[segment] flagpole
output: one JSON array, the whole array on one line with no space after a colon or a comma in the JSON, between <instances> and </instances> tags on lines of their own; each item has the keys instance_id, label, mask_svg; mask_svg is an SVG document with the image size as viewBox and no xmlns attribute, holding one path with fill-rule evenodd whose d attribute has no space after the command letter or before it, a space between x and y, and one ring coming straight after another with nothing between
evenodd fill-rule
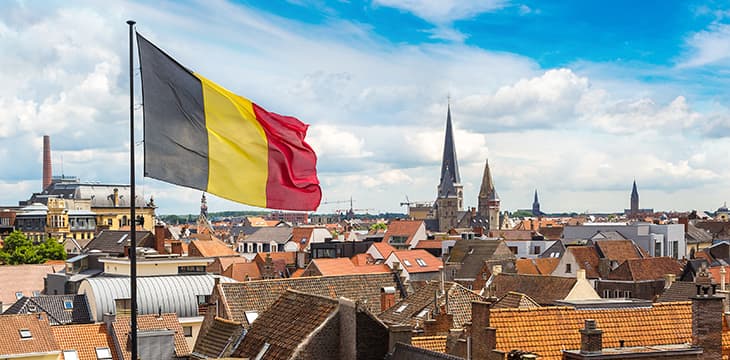
<instances>
[{"instance_id":1,"label":"flagpole","mask_svg":"<svg viewBox=\"0 0 730 360\"><path fill-rule=\"evenodd\" d=\"M131 220L130 233L130 238L131 244L129 248L130 272L130 292L131 314L131 360L138 360L137 333L137 311L136 260L136 225L137 221L136 217L135 170L134 114L134 92L133 69L133 38L135 21L129 20L126 22L129 26L129 75L130 97L130 216Z\"/></svg>"}]
</instances>

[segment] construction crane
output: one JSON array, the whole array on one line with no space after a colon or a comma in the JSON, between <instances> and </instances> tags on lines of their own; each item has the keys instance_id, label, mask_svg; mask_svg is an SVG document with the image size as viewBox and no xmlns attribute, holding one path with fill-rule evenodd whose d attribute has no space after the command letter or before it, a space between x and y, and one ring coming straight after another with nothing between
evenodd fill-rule
<instances>
[{"instance_id":1,"label":"construction crane","mask_svg":"<svg viewBox=\"0 0 730 360\"><path fill-rule=\"evenodd\" d=\"M415 204L415 202L410 202L410 201L407 195L405 196L406 198L406 202L400 202L400 206L409 206L409 208L411 204Z\"/></svg>"}]
</instances>

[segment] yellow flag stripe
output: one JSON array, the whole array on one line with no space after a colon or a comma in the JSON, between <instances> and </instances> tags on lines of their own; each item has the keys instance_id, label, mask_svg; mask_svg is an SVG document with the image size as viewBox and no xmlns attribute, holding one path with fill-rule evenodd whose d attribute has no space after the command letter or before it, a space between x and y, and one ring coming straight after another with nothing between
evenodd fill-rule
<instances>
[{"instance_id":1,"label":"yellow flag stripe","mask_svg":"<svg viewBox=\"0 0 730 360\"><path fill-rule=\"evenodd\" d=\"M266 208L266 190L268 175L268 146L266 134L256 118L251 101L229 91L198 74L194 74L202 82L205 118L208 137L208 157L209 161L208 178L208 191L224 198Z\"/></svg>"}]
</instances>

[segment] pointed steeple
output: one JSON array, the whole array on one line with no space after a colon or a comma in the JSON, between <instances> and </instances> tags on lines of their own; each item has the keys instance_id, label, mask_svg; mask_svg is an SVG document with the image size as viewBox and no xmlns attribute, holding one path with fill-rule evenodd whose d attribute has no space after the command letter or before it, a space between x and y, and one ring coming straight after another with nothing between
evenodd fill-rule
<instances>
[{"instance_id":1,"label":"pointed steeple","mask_svg":"<svg viewBox=\"0 0 730 360\"><path fill-rule=\"evenodd\" d=\"M486 159L480 190L478 197L478 212L484 216L487 216L489 209L489 200L499 200L495 190L490 168L489 166L488 159Z\"/></svg>"},{"instance_id":2,"label":"pointed steeple","mask_svg":"<svg viewBox=\"0 0 730 360\"><path fill-rule=\"evenodd\" d=\"M449 179L452 183L461 184L459 170L453 134L453 130L449 103L447 113L447 120L444 144L441 172L441 177L440 182L443 184L446 179L446 172L447 168L451 168L450 179Z\"/></svg>"},{"instance_id":3,"label":"pointed steeple","mask_svg":"<svg viewBox=\"0 0 730 360\"><path fill-rule=\"evenodd\" d=\"M532 207L532 212L533 216L537 216L538 217L542 215L541 211L540 210L540 204L539 202L537 190L535 190L534 197L534 199Z\"/></svg>"},{"instance_id":4,"label":"pointed steeple","mask_svg":"<svg viewBox=\"0 0 730 360\"><path fill-rule=\"evenodd\" d=\"M630 211L632 215L637 215L639 211L639 196L637 188L636 181L634 180L632 189L631 198L631 204Z\"/></svg>"},{"instance_id":5,"label":"pointed steeple","mask_svg":"<svg viewBox=\"0 0 730 360\"><path fill-rule=\"evenodd\" d=\"M449 166L446 166L445 172L440 185L439 186L439 197L441 198L452 197L457 196L457 192L453 182L450 179L452 174Z\"/></svg>"}]
</instances>

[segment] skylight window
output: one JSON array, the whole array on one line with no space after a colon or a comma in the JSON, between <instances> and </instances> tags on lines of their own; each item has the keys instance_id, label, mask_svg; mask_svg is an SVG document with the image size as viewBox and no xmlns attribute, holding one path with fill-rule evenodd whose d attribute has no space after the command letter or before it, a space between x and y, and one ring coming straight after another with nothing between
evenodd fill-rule
<instances>
[{"instance_id":1,"label":"skylight window","mask_svg":"<svg viewBox=\"0 0 730 360\"><path fill-rule=\"evenodd\" d=\"M20 338L23 339L30 339L32 338L32 334L30 330L28 329L20 329L19 332Z\"/></svg>"},{"instance_id":2,"label":"skylight window","mask_svg":"<svg viewBox=\"0 0 730 360\"><path fill-rule=\"evenodd\" d=\"M79 360L78 354L76 350L64 350L63 353L63 360Z\"/></svg>"},{"instance_id":3,"label":"skylight window","mask_svg":"<svg viewBox=\"0 0 730 360\"><path fill-rule=\"evenodd\" d=\"M429 311L429 309L427 308L425 309L424 309L417 314L416 317L421 318L423 318Z\"/></svg>"},{"instance_id":4,"label":"skylight window","mask_svg":"<svg viewBox=\"0 0 730 360\"><path fill-rule=\"evenodd\" d=\"M64 300L63 305L65 310L68 310L73 309L73 302L70 300Z\"/></svg>"},{"instance_id":5,"label":"skylight window","mask_svg":"<svg viewBox=\"0 0 730 360\"><path fill-rule=\"evenodd\" d=\"M251 324L257 319L258 315L257 311L245 311L245 313L246 319L249 324Z\"/></svg>"},{"instance_id":6,"label":"skylight window","mask_svg":"<svg viewBox=\"0 0 730 360\"><path fill-rule=\"evenodd\" d=\"M254 359L255 360L261 360L268 350L270 346L271 345L267 342L265 342L260 351L256 356Z\"/></svg>"},{"instance_id":7,"label":"skylight window","mask_svg":"<svg viewBox=\"0 0 730 360\"><path fill-rule=\"evenodd\" d=\"M413 266L412 265L409 260L405 259L404 258L403 262L405 266L409 267Z\"/></svg>"},{"instance_id":8,"label":"skylight window","mask_svg":"<svg viewBox=\"0 0 730 360\"><path fill-rule=\"evenodd\" d=\"M416 262L417 262L419 266L424 267L428 266L427 265L426 263L423 259L419 258L416 258Z\"/></svg>"},{"instance_id":9,"label":"skylight window","mask_svg":"<svg viewBox=\"0 0 730 360\"><path fill-rule=\"evenodd\" d=\"M22 292L18 291L20 292L16 292L15 295L17 300L21 299L24 296Z\"/></svg>"},{"instance_id":10,"label":"skylight window","mask_svg":"<svg viewBox=\"0 0 730 360\"><path fill-rule=\"evenodd\" d=\"M41 295L40 291L36 290L33 290L32 293L34 297L37 297Z\"/></svg>"},{"instance_id":11,"label":"skylight window","mask_svg":"<svg viewBox=\"0 0 730 360\"><path fill-rule=\"evenodd\" d=\"M401 306L397 308L395 312L398 313L402 313L408 306L408 304L405 304L401 305Z\"/></svg>"},{"instance_id":12,"label":"skylight window","mask_svg":"<svg viewBox=\"0 0 730 360\"><path fill-rule=\"evenodd\" d=\"M111 350L107 347L100 347L96 348L96 355L98 360L105 360L112 359Z\"/></svg>"}]
</instances>

